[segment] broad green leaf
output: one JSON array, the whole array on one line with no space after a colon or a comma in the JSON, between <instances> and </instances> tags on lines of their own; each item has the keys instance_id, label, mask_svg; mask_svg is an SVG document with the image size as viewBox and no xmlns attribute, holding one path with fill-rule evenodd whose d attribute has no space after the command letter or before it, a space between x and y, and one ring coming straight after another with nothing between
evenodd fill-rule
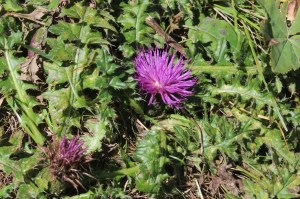
<instances>
[{"instance_id":1,"label":"broad green leaf","mask_svg":"<svg viewBox=\"0 0 300 199\"><path fill-rule=\"evenodd\" d=\"M149 131L143 139L139 141L136 149L135 156L138 162L140 162L139 169L140 167L140 172L136 178L136 188L140 191L146 192L152 195L159 195L160 191L162 190L162 186L163 182L167 179L168 175L164 170L164 165L169 161L164 155L164 151L162 147L165 144L163 139L164 133L159 131Z\"/></svg>"},{"instance_id":2,"label":"broad green leaf","mask_svg":"<svg viewBox=\"0 0 300 199\"><path fill-rule=\"evenodd\" d=\"M80 19L84 19L86 14L88 14L94 17L96 12L95 10L90 8L86 6L83 6L81 2L79 3L80 2L76 3L72 7L67 9L65 8L62 9L62 12L63 14L68 16L69 17Z\"/></svg>"},{"instance_id":3,"label":"broad green leaf","mask_svg":"<svg viewBox=\"0 0 300 199\"><path fill-rule=\"evenodd\" d=\"M151 13L146 13L147 8L150 6L150 2L147 0L143 1L139 0L141 1L131 2L128 4L122 3L121 5L123 9L123 13L118 19L118 21L123 27L121 31L126 39L126 43L122 46L120 46L125 57L127 57L131 56L134 52L134 50L130 44L134 42L137 42L141 44L148 45L151 41L147 33L149 33L153 31L149 26L146 26L145 21L146 17Z\"/></svg>"},{"instance_id":4,"label":"broad green leaf","mask_svg":"<svg viewBox=\"0 0 300 199\"><path fill-rule=\"evenodd\" d=\"M31 183L24 183L19 186L18 191L16 197L17 199L30 198L40 198L39 195L42 191L43 190L39 190L37 186L35 184Z\"/></svg>"},{"instance_id":5,"label":"broad green leaf","mask_svg":"<svg viewBox=\"0 0 300 199\"><path fill-rule=\"evenodd\" d=\"M8 11L18 12L23 10L23 8L19 5L19 1L17 0L6 0L3 6L4 6L5 10Z\"/></svg>"},{"instance_id":6,"label":"broad green leaf","mask_svg":"<svg viewBox=\"0 0 300 199\"><path fill-rule=\"evenodd\" d=\"M72 44L67 44L59 37L60 38L52 39L54 38L49 38L47 39L47 43L51 49L49 53L49 57L50 55L52 59L58 61L70 61L75 59L76 51L77 50L75 46Z\"/></svg>"},{"instance_id":7,"label":"broad green leaf","mask_svg":"<svg viewBox=\"0 0 300 199\"><path fill-rule=\"evenodd\" d=\"M259 4L263 7L268 15L268 19L270 20L270 24L272 29L272 34L273 38L285 38L288 32L287 26L285 22L285 13L280 12L279 7L279 3L281 3L277 0L273 1L263 0L258 0Z\"/></svg>"},{"instance_id":8,"label":"broad green leaf","mask_svg":"<svg viewBox=\"0 0 300 199\"><path fill-rule=\"evenodd\" d=\"M278 37L277 41L278 43L272 46L271 55L271 63L274 68L274 72L282 73L286 73L291 70L297 70L300 66L300 36L296 35L291 37L287 39L279 39Z\"/></svg>"},{"instance_id":9,"label":"broad green leaf","mask_svg":"<svg viewBox=\"0 0 300 199\"><path fill-rule=\"evenodd\" d=\"M238 53L240 50L240 45L237 39L237 35L233 27L228 23L224 21L207 17L202 20L198 26L188 26L189 30L188 37L189 35L189 40L186 44L190 47L190 51L192 56L196 56L197 50L199 51L199 45L201 45L201 48L206 51L204 52L207 56L212 57L212 59L220 64L224 64L229 63L229 57L228 52L229 54L228 44L230 45L232 53ZM197 59L193 61L197 61Z\"/></svg>"},{"instance_id":10,"label":"broad green leaf","mask_svg":"<svg viewBox=\"0 0 300 199\"><path fill-rule=\"evenodd\" d=\"M257 85L257 82L251 81L248 85L247 87L242 86L238 83L234 83L231 85L223 85L219 88L210 88L212 93L213 94L217 94L240 95L242 98L247 99L255 99L258 105L261 106L267 106L272 107L272 108L281 122L281 123L286 130L287 128L285 122L280 111L280 109L274 97L271 93L265 93L259 92ZM254 88L256 87L257 89Z\"/></svg>"},{"instance_id":11,"label":"broad green leaf","mask_svg":"<svg viewBox=\"0 0 300 199\"><path fill-rule=\"evenodd\" d=\"M43 97L49 101L50 102L48 108L50 116L52 123L52 128L55 133L60 133L63 127L61 126L64 124L64 120L66 120L65 112L66 110L69 106L69 101L70 93L68 89L64 88L65 89L55 90L50 90L46 92L43 93Z\"/></svg>"},{"instance_id":12,"label":"broad green leaf","mask_svg":"<svg viewBox=\"0 0 300 199\"><path fill-rule=\"evenodd\" d=\"M113 30L111 31L117 32L116 28L112 25L110 24L108 20L114 20L114 18L110 15L105 15L103 16L108 16L106 19L101 17L101 16L97 11L97 10L90 7L85 7L87 6L82 5L82 3L75 3L75 5L70 8L67 9L65 8L62 9L62 13L68 16L69 17L80 19L82 22L86 22L89 25L91 25L95 27L100 27L106 29Z\"/></svg>"},{"instance_id":13,"label":"broad green leaf","mask_svg":"<svg viewBox=\"0 0 300 199\"><path fill-rule=\"evenodd\" d=\"M107 122L102 120L101 118L96 118L94 119L90 119L86 121L85 126L89 131L89 132L93 134L91 136L87 135L83 136L83 139L87 148L87 152L88 154L93 152L98 151L98 152L102 150L102 141L104 138L106 134L107 130Z\"/></svg>"},{"instance_id":14,"label":"broad green leaf","mask_svg":"<svg viewBox=\"0 0 300 199\"><path fill-rule=\"evenodd\" d=\"M300 66L300 36L295 34L299 31L300 25L299 15L300 17L299 11L296 19L292 24L290 28L286 25L286 10L279 10L279 1L259 0L260 5L264 8L268 15L269 23L271 27L271 32L269 36L273 41L274 44L271 47L271 63L274 72L279 73L286 73L292 70L297 70Z\"/></svg>"},{"instance_id":15,"label":"broad green leaf","mask_svg":"<svg viewBox=\"0 0 300 199\"><path fill-rule=\"evenodd\" d=\"M116 89L123 89L127 88L127 87L126 83L122 82L118 77L113 77L110 82L109 85Z\"/></svg>"},{"instance_id":16,"label":"broad green leaf","mask_svg":"<svg viewBox=\"0 0 300 199\"><path fill-rule=\"evenodd\" d=\"M46 81L49 85L53 85L64 83L68 81L67 72L66 74L66 69L55 64L47 62L44 62L44 66L45 70L48 75Z\"/></svg>"},{"instance_id":17,"label":"broad green leaf","mask_svg":"<svg viewBox=\"0 0 300 199\"><path fill-rule=\"evenodd\" d=\"M67 40L71 41L80 40L80 30L81 26L78 24L72 23L68 23L63 21L59 21L58 24L54 25L52 25L49 29L50 32L54 34L59 35L62 40Z\"/></svg>"}]
</instances>

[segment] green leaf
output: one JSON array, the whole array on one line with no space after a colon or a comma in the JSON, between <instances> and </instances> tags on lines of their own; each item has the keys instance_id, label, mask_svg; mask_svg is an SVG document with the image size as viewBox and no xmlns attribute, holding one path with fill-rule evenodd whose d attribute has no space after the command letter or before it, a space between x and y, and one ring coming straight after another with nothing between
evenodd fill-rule
<instances>
[{"instance_id":1,"label":"green leaf","mask_svg":"<svg viewBox=\"0 0 300 199\"><path fill-rule=\"evenodd\" d=\"M32 183L30 183L26 184L28 183L24 184L26 183L19 185L18 191L16 197L17 199L30 198L38 198L39 193L40 195L41 190L39 190L37 186Z\"/></svg>"},{"instance_id":2,"label":"green leaf","mask_svg":"<svg viewBox=\"0 0 300 199\"><path fill-rule=\"evenodd\" d=\"M273 38L285 38L288 32L286 23L285 22L285 13L283 13L278 9L279 7L280 2L277 0L274 2L275 1L262 0L258 0L259 4L264 8L267 13L270 25L271 25L272 30L272 34Z\"/></svg>"},{"instance_id":3,"label":"green leaf","mask_svg":"<svg viewBox=\"0 0 300 199\"><path fill-rule=\"evenodd\" d=\"M59 0L53 0L49 3L48 7L49 9L53 9L58 7L59 5Z\"/></svg>"},{"instance_id":4,"label":"green leaf","mask_svg":"<svg viewBox=\"0 0 300 199\"><path fill-rule=\"evenodd\" d=\"M300 66L300 35L295 35L299 30L300 24L299 15L300 17L299 11L296 19L290 28L288 28L285 22L286 10L278 10L279 1L275 2L266 0L259 0L260 5L265 9L268 15L269 23L271 27L271 34L269 39L272 39L275 44L271 46L271 63L274 72L279 73L286 73L292 70L297 70Z\"/></svg>"},{"instance_id":5,"label":"green leaf","mask_svg":"<svg viewBox=\"0 0 300 199\"><path fill-rule=\"evenodd\" d=\"M48 75L46 81L49 84L55 86L53 85L64 83L68 81L68 79L67 74L65 68L59 66L53 63L45 62L44 63L44 68L45 70Z\"/></svg>"},{"instance_id":6,"label":"green leaf","mask_svg":"<svg viewBox=\"0 0 300 199\"><path fill-rule=\"evenodd\" d=\"M74 6L71 7L67 9L65 8L62 9L62 12L63 14L68 16L68 17L80 19L84 19L86 14L90 14L91 16L95 17L95 10L90 8L86 6L83 6L81 2L77 2L79 3L75 3Z\"/></svg>"},{"instance_id":7,"label":"green leaf","mask_svg":"<svg viewBox=\"0 0 300 199\"><path fill-rule=\"evenodd\" d=\"M107 126L107 122L102 120L101 118L93 118L95 119L90 119L86 121L85 126L89 131L89 132L93 134L91 136L87 135L83 136L83 139L85 143L85 146L87 146L87 152L88 154L94 152L98 151L98 152L102 150L102 140L103 140L105 136L107 131L106 126Z\"/></svg>"},{"instance_id":8,"label":"green leaf","mask_svg":"<svg viewBox=\"0 0 300 199\"><path fill-rule=\"evenodd\" d=\"M295 15L295 19L292 23L291 27L289 29L289 35L297 35L295 34L300 33L300 12L297 12L296 17Z\"/></svg>"},{"instance_id":9,"label":"green leaf","mask_svg":"<svg viewBox=\"0 0 300 199\"><path fill-rule=\"evenodd\" d=\"M69 107L69 101L70 94L68 89L64 88L65 89L55 90L50 90L46 92L45 92L41 95L50 102L48 108L50 116L52 123L52 131L56 133L60 133L63 127L62 126L66 118L65 114L65 110Z\"/></svg>"},{"instance_id":10,"label":"green leaf","mask_svg":"<svg viewBox=\"0 0 300 199\"><path fill-rule=\"evenodd\" d=\"M143 1L140 1L132 2L128 4L122 3L121 5L123 9L123 13L118 19L118 21L123 27L121 31L126 39L126 43L122 46L120 47L122 50L125 57L128 57L132 55L134 51L130 45L131 43L136 42L147 45L147 44L151 43L151 40L147 34L148 33L154 31L148 26L146 26L145 21L146 17L152 13L146 13L147 8L150 6L150 2L147 0Z\"/></svg>"},{"instance_id":11,"label":"green leaf","mask_svg":"<svg viewBox=\"0 0 300 199\"><path fill-rule=\"evenodd\" d=\"M19 4L18 0L6 0L4 4L3 5L5 10L7 11L18 12L23 10L23 9Z\"/></svg>"},{"instance_id":12,"label":"green leaf","mask_svg":"<svg viewBox=\"0 0 300 199\"><path fill-rule=\"evenodd\" d=\"M7 39L5 36L0 37L0 47L3 49L14 49L12 48L16 45L19 45L21 43L22 37L22 32L18 31L19 32L12 32Z\"/></svg>"},{"instance_id":13,"label":"green leaf","mask_svg":"<svg viewBox=\"0 0 300 199\"><path fill-rule=\"evenodd\" d=\"M67 40L71 41L80 40L80 30L81 26L79 24L71 23L73 24L62 21L59 21L58 24L54 25L52 25L49 29L50 32L54 34L59 35L59 37L63 40Z\"/></svg>"},{"instance_id":14,"label":"green leaf","mask_svg":"<svg viewBox=\"0 0 300 199\"><path fill-rule=\"evenodd\" d=\"M295 156L289 151L288 146L283 140L282 135L279 130L269 130L262 139L267 146L275 150L278 155L286 160L290 165L294 165L296 161Z\"/></svg>"},{"instance_id":15,"label":"green leaf","mask_svg":"<svg viewBox=\"0 0 300 199\"><path fill-rule=\"evenodd\" d=\"M7 198L11 197L11 191L12 193L14 188L13 184L10 184L6 186L2 186L0 190L0 198Z\"/></svg>"},{"instance_id":16,"label":"green leaf","mask_svg":"<svg viewBox=\"0 0 300 199\"><path fill-rule=\"evenodd\" d=\"M87 44L99 44L110 45L110 43L106 40L102 38L102 36L101 32L95 31L97 32L93 31L92 30L89 26L83 26L81 32L82 43Z\"/></svg>"},{"instance_id":17,"label":"green leaf","mask_svg":"<svg viewBox=\"0 0 300 199\"><path fill-rule=\"evenodd\" d=\"M86 22L89 25L91 25L95 27L100 27L104 29L108 29L114 31L112 32L117 32L116 28L112 25L110 24L108 20L114 20L114 18L110 15L106 14L106 19L102 17L101 16L97 11L97 10L90 7L83 6L82 3L75 3L75 5L70 8L67 9L65 8L62 9L62 13L68 16L69 17L76 18L82 20L82 22Z\"/></svg>"},{"instance_id":18,"label":"green leaf","mask_svg":"<svg viewBox=\"0 0 300 199\"><path fill-rule=\"evenodd\" d=\"M213 95L218 94L239 95L244 98L249 100L251 99L255 99L257 103L261 106L267 106L272 107L272 108L281 122L281 123L286 130L288 129L287 128L281 113L280 114L280 109L274 97L271 93L263 93L259 91L259 88L257 88L257 82L253 81L250 81L246 87L242 86L238 83L234 83L231 85L223 85L219 88L215 88L211 87L210 89Z\"/></svg>"},{"instance_id":19,"label":"green leaf","mask_svg":"<svg viewBox=\"0 0 300 199\"><path fill-rule=\"evenodd\" d=\"M136 148L135 156L138 162L140 162L139 169L140 167L140 172L136 178L136 188L140 191L146 192L151 195L155 195L159 194L162 189L163 182L167 179L168 175L164 170L164 166L168 161L164 155L164 151L162 147L165 143L164 142L164 133L159 131L149 131L142 141L141 139L137 145L137 150Z\"/></svg>"},{"instance_id":20,"label":"green leaf","mask_svg":"<svg viewBox=\"0 0 300 199\"><path fill-rule=\"evenodd\" d=\"M278 44L276 44L272 46L271 55L271 63L274 68L274 72L282 73L286 73L291 70L297 70L300 66L300 36L296 35L287 39L277 39Z\"/></svg>"},{"instance_id":21,"label":"green leaf","mask_svg":"<svg viewBox=\"0 0 300 199\"><path fill-rule=\"evenodd\" d=\"M98 18L98 19L93 25L93 26L98 27L105 29L111 30L112 31L116 33L118 32L114 26L110 24L107 20L102 18Z\"/></svg>"},{"instance_id":22,"label":"green leaf","mask_svg":"<svg viewBox=\"0 0 300 199\"><path fill-rule=\"evenodd\" d=\"M98 68L100 72L105 74L112 75L119 66L116 64L115 64L112 56L110 56L106 50L101 50L95 61Z\"/></svg>"},{"instance_id":23,"label":"green leaf","mask_svg":"<svg viewBox=\"0 0 300 199\"><path fill-rule=\"evenodd\" d=\"M214 116L211 121L206 121L203 126L205 134L204 135L203 146L204 144L204 153L206 158L211 161L218 156L218 152L231 158L234 160L238 160L239 156L237 149L238 149L238 144L240 144L241 140L245 140L249 139L249 134L250 132L247 125L243 126L239 125L240 126L234 127L231 123L233 122L227 121L224 117L218 118L220 117Z\"/></svg>"},{"instance_id":24,"label":"green leaf","mask_svg":"<svg viewBox=\"0 0 300 199\"><path fill-rule=\"evenodd\" d=\"M229 42L231 48L233 53L240 51L239 46L239 42L237 39L237 35L233 27L228 23L224 21L207 17L202 20L198 26L188 26L189 30L189 40L187 43L193 56L195 56L197 46L201 45L209 56L212 56L212 59L221 64L229 63L228 46L227 48Z\"/></svg>"},{"instance_id":25,"label":"green leaf","mask_svg":"<svg viewBox=\"0 0 300 199\"><path fill-rule=\"evenodd\" d=\"M76 51L77 50L75 46L72 44L65 44L61 37L54 39L53 38L49 38L47 39L47 43L51 49L48 55L52 58L51 59L58 61L70 61L75 59Z\"/></svg>"},{"instance_id":26,"label":"green leaf","mask_svg":"<svg viewBox=\"0 0 300 199\"><path fill-rule=\"evenodd\" d=\"M276 75L276 83L277 93L280 93L282 90L283 86L281 81Z\"/></svg>"},{"instance_id":27,"label":"green leaf","mask_svg":"<svg viewBox=\"0 0 300 199\"><path fill-rule=\"evenodd\" d=\"M9 72L9 78L5 79L4 81L0 81L1 89L1 93L7 97L6 99L9 105L14 112L22 126L35 142L39 145L43 145L45 139L43 135L38 128L41 121L37 114L32 110L33 106L38 104L34 98L28 95L26 91L30 88L36 88L31 84L27 84L20 80L19 70L21 65L25 60L22 58L18 58L14 56L13 46L19 41L20 33L12 34L12 38L6 39L5 37L1 37L0 42L0 46L4 52L5 62L3 59L0 63L4 65L0 66L4 68ZM13 90L16 94L13 98L8 96L10 95ZM19 107L22 112L21 117L17 112Z\"/></svg>"},{"instance_id":28,"label":"green leaf","mask_svg":"<svg viewBox=\"0 0 300 199\"><path fill-rule=\"evenodd\" d=\"M126 89L127 87L126 83L122 82L118 77L113 77L110 82L109 85L116 89Z\"/></svg>"}]
</instances>

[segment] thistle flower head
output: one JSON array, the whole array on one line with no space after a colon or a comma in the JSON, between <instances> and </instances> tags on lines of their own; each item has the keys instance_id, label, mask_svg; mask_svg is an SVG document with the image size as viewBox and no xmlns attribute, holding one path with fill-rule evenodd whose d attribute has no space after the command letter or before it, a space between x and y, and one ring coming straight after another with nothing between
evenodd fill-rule
<instances>
[{"instance_id":1,"label":"thistle flower head","mask_svg":"<svg viewBox=\"0 0 300 199\"><path fill-rule=\"evenodd\" d=\"M185 65L182 56L175 62L176 54L170 56L167 49L161 49L157 48L153 49L149 47L147 50L142 49L134 60L136 73L136 78L141 89L147 93L151 95L148 105L152 104L154 100L155 95L158 94L161 96L162 101L172 107L178 108L182 107L180 105L188 96L192 94L192 87L196 84L197 80L190 74L190 70L185 69Z\"/></svg>"},{"instance_id":2,"label":"thistle flower head","mask_svg":"<svg viewBox=\"0 0 300 199\"><path fill-rule=\"evenodd\" d=\"M69 182L73 187L77 189L78 185L84 188L80 181L82 176L81 174L84 167L84 164L89 162L93 159L88 155L84 155L86 150L83 146L83 141L78 138L79 137L74 137L69 140L64 136L61 141L55 140L50 147L46 149L46 153L50 162L50 171L53 176L57 179L64 182Z\"/></svg>"},{"instance_id":3,"label":"thistle flower head","mask_svg":"<svg viewBox=\"0 0 300 199\"><path fill-rule=\"evenodd\" d=\"M58 153L60 158L64 164L71 164L80 160L86 150L82 148L83 142L84 141L79 140L79 138L78 137L74 137L70 140L69 140L64 136L59 145L59 148Z\"/></svg>"}]
</instances>

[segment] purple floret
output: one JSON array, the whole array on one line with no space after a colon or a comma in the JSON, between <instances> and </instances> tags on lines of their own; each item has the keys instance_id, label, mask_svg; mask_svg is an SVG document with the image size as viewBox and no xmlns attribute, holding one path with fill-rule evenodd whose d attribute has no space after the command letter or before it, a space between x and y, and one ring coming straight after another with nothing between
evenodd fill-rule
<instances>
[{"instance_id":1,"label":"purple floret","mask_svg":"<svg viewBox=\"0 0 300 199\"><path fill-rule=\"evenodd\" d=\"M60 140L54 139L54 142L45 149L48 158L50 162L50 171L53 176L58 180L71 183L76 190L78 186L85 187L81 183L82 174L89 176L86 172L82 172L85 170L85 165L93 160L90 154L89 155L83 154L86 152L86 148L84 148L84 142L77 137L74 137L69 140L65 136Z\"/></svg>"},{"instance_id":2,"label":"purple floret","mask_svg":"<svg viewBox=\"0 0 300 199\"><path fill-rule=\"evenodd\" d=\"M85 151L86 150L82 148L83 144L83 140L82 142L78 137L74 137L70 140L69 140L64 136L59 145L59 157L61 157L63 161L64 160L70 164L77 161L81 159L83 154Z\"/></svg>"},{"instance_id":3,"label":"purple floret","mask_svg":"<svg viewBox=\"0 0 300 199\"><path fill-rule=\"evenodd\" d=\"M175 62L176 53L170 56L167 49L161 49L157 48L153 49L149 47L148 50L142 49L137 56L134 61L135 62L136 78L142 90L151 95L148 105L152 104L154 100L155 95L158 94L160 95L164 103L169 105L170 107L181 108L180 104L190 95L192 94L192 87L196 84L197 80L190 74L190 70L185 69L185 65L183 62L183 58L182 56Z\"/></svg>"}]
</instances>

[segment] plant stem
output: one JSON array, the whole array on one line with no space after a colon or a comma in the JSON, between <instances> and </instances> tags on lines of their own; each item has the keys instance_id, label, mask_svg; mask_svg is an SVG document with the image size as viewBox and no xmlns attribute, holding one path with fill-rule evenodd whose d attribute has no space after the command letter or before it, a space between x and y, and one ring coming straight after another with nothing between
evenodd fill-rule
<instances>
[{"instance_id":1,"label":"plant stem","mask_svg":"<svg viewBox=\"0 0 300 199\"><path fill-rule=\"evenodd\" d=\"M44 143L45 139L41 132L39 130L37 126L38 125L36 121L37 116L33 111L31 107L29 107L30 101L29 97L26 93L24 89L22 88L20 80L18 80L17 75L14 73L17 71L15 71L11 62L11 58L10 53L8 47L7 40L5 40L5 56L8 67L12 78L13 84L17 92L17 96L16 99L11 99L9 104L15 111L16 114L16 112L13 101L15 101L20 107L23 113L22 117L24 118L18 117L19 121L24 129L25 129L36 143L41 147Z\"/></svg>"}]
</instances>

